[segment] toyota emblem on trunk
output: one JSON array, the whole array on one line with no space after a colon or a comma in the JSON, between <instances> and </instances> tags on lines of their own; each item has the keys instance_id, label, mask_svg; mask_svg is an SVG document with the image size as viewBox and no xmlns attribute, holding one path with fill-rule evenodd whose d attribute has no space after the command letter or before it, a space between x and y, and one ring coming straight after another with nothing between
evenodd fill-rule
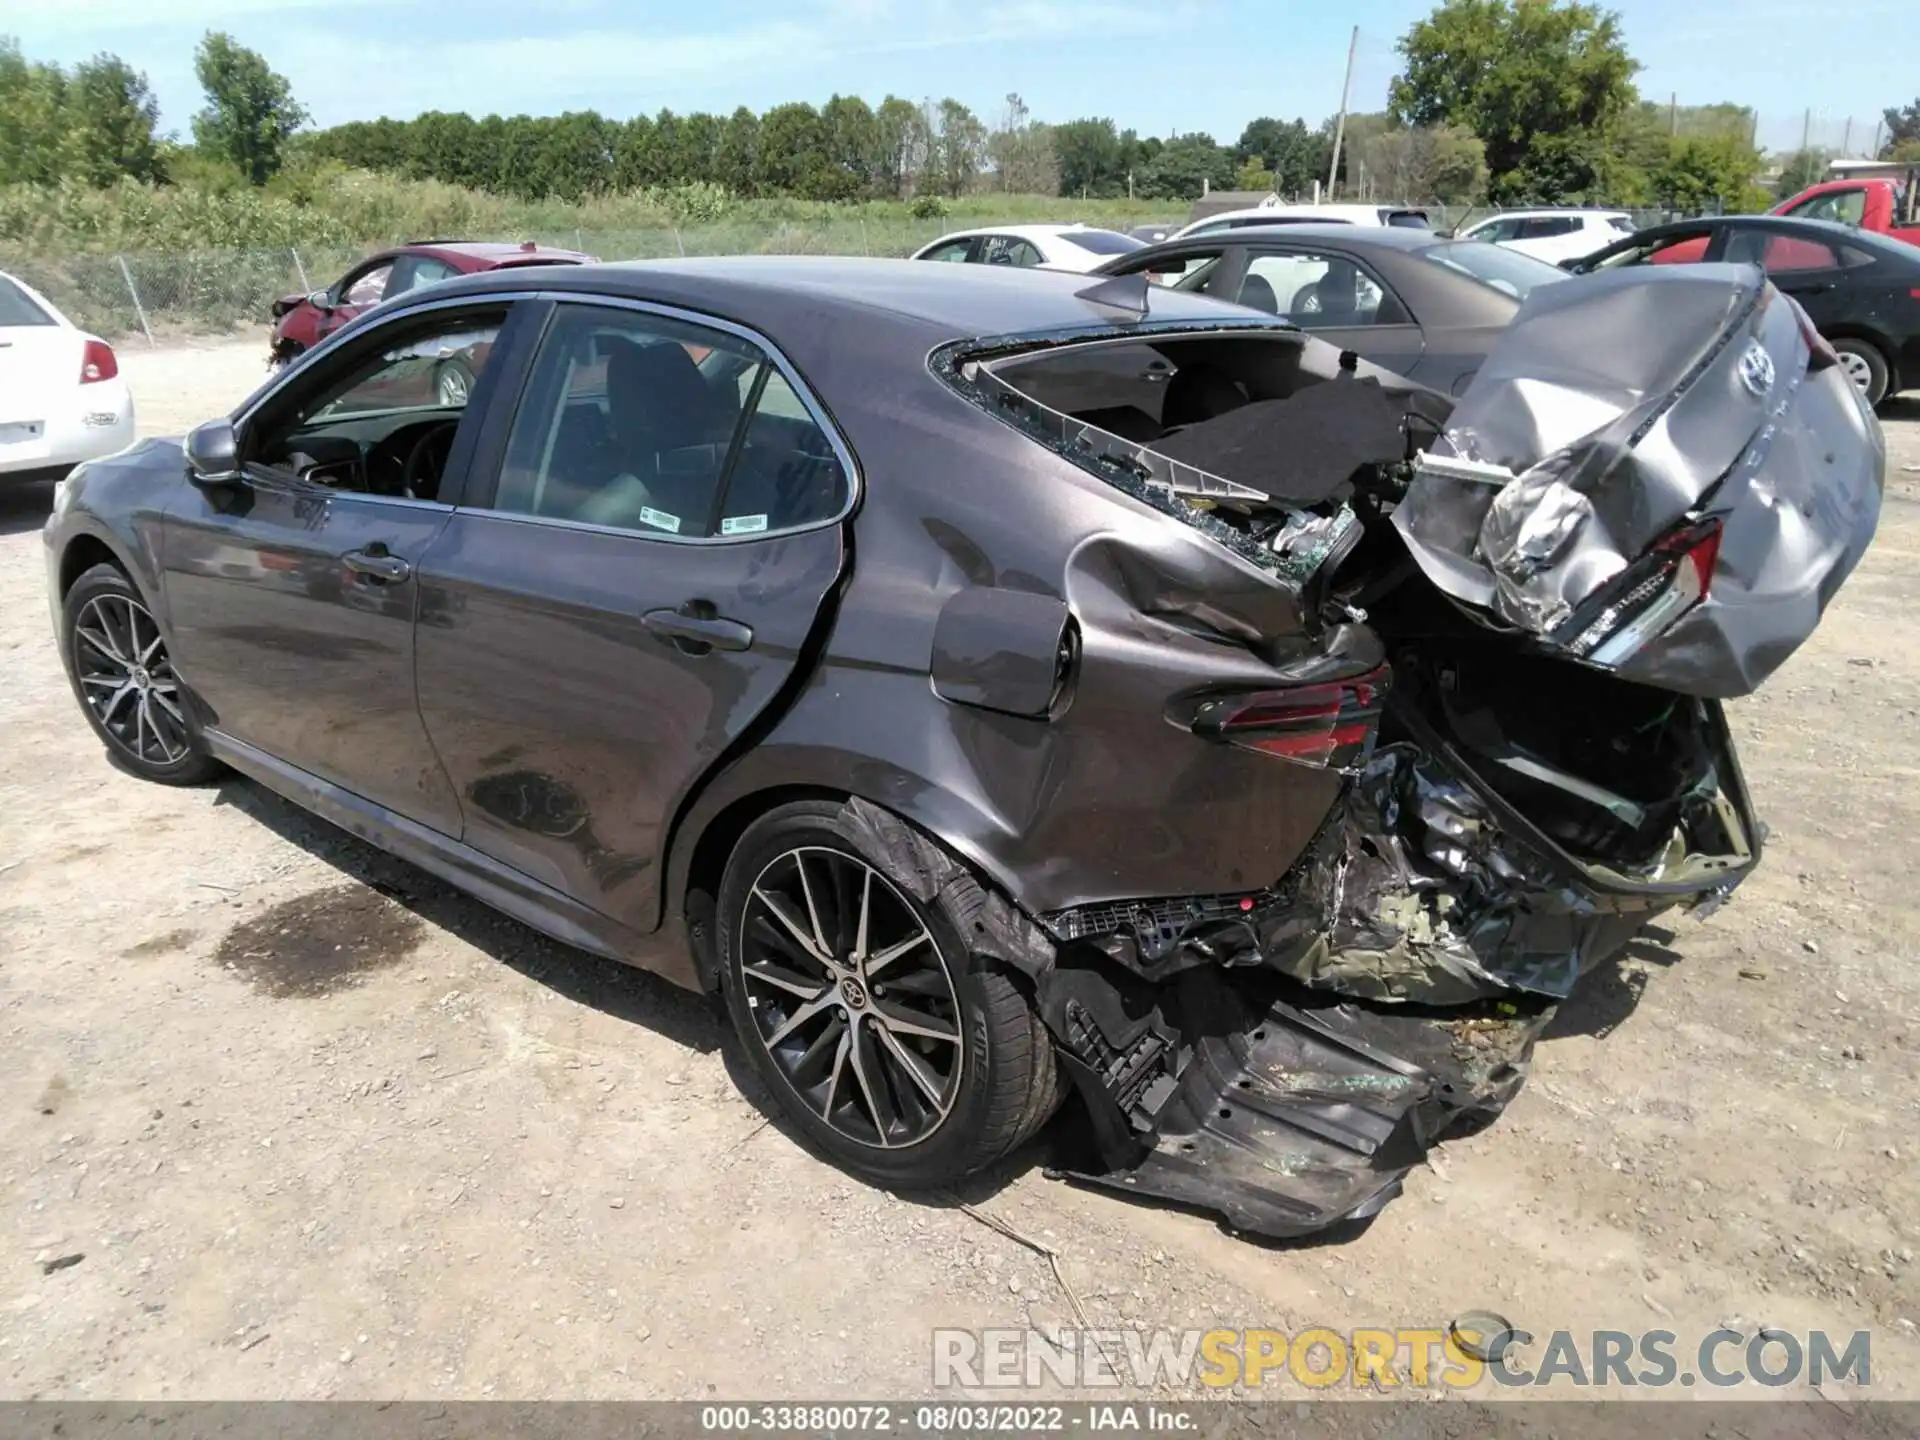
<instances>
[{"instance_id":1,"label":"toyota emblem on trunk","mask_svg":"<svg viewBox=\"0 0 1920 1440\"><path fill-rule=\"evenodd\" d=\"M1758 341L1750 341L1740 361L1739 370L1740 379L1749 392L1758 398L1765 398L1774 384L1775 372L1773 361Z\"/></svg>"}]
</instances>

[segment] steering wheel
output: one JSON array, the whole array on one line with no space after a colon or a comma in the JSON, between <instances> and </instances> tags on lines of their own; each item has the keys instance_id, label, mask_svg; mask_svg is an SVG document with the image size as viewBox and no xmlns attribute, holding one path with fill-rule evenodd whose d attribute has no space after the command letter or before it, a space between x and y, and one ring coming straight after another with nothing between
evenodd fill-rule
<instances>
[{"instance_id":1,"label":"steering wheel","mask_svg":"<svg viewBox=\"0 0 1920 1440\"><path fill-rule=\"evenodd\" d=\"M458 421L446 421L424 431L411 446L402 467L401 488L407 499L435 499L458 425Z\"/></svg>"}]
</instances>

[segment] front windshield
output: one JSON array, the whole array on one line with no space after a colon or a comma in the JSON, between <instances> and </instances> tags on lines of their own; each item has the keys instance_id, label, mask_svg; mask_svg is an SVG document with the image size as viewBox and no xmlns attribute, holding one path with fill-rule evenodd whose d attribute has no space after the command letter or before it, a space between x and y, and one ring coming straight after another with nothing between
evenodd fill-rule
<instances>
[{"instance_id":1,"label":"front windshield","mask_svg":"<svg viewBox=\"0 0 1920 1440\"><path fill-rule=\"evenodd\" d=\"M1423 259L1465 275L1514 298L1523 300L1540 284L1567 279L1567 274L1553 265L1507 247L1474 240L1460 240L1431 246L1417 252Z\"/></svg>"}]
</instances>

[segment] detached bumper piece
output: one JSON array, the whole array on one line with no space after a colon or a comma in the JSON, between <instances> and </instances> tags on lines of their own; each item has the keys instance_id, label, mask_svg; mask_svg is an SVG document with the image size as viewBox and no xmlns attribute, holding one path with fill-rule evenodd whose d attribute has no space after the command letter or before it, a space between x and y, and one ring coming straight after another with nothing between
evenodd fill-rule
<instances>
[{"instance_id":1,"label":"detached bumper piece","mask_svg":"<svg viewBox=\"0 0 1920 1440\"><path fill-rule=\"evenodd\" d=\"M1331 1003L1261 974L1195 970L1155 993L1120 994L1109 972L1064 969L1044 989L1041 1008L1070 1035L1061 1056L1091 1114L1099 1161L1060 1172L1102 1186L1218 1213L1238 1230L1284 1239L1370 1218L1400 1193L1402 1177L1440 1140L1484 1127L1522 1086L1533 1043L1554 1012L1544 1001L1521 1008L1509 1003L1423 1014L1354 1002Z\"/></svg>"}]
</instances>

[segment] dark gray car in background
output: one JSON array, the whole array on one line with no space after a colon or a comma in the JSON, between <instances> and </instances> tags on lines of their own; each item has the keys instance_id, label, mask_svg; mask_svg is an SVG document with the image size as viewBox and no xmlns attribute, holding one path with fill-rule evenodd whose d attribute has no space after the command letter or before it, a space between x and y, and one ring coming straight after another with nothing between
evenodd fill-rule
<instances>
[{"instance_id":1,"label":"dark gray car in background","mask_svg":"<svg viewBox=\"0 0 1920 1440\"><path fill-rule=\"evenodd\" d=\"M1152 274L1169 288L1198 292L1280 316L1328 342L1447 395L1463 394L1485 356L1534 288L1566 279L1564 270L1515 251L1476 241L1456 241L1423 229L1308 223L1247 226L1158 244L1106 263L1096 273L1112 275Z\"/></svg>"},{"instance_id":2,"label":"dark gray car in background","mask_svg":"<svg viewBox=\"0 0 1920 1440\"><path fill-rule=\"evenodd\" d=\"M1711 266L1583 278L1536 292L1457 406L1267 316L1140 280L900 262L765 257L492 273L411 294L303 356L226 418L82 467L63 483L45 537L55 630L82 710L118 764L160 782L199 782L227 765L560 939L723 995L748 1056L798 1130L841 1164L877 1183L947 1183L996 1162L1073 1096L1057 1134L1067 1170L1284 1236L1373 1215L1431 1143L1491 1119L1521 1085L1534 1041L1573 986L1669 908L1717 903L1754 869L1762 841L1721 711L1801 644L1874 532L1885 458L1875 422L1794 309L1750 270ZM476 376L458 407L429 382L450 355Z\"/></svg>"}]
</instances>

